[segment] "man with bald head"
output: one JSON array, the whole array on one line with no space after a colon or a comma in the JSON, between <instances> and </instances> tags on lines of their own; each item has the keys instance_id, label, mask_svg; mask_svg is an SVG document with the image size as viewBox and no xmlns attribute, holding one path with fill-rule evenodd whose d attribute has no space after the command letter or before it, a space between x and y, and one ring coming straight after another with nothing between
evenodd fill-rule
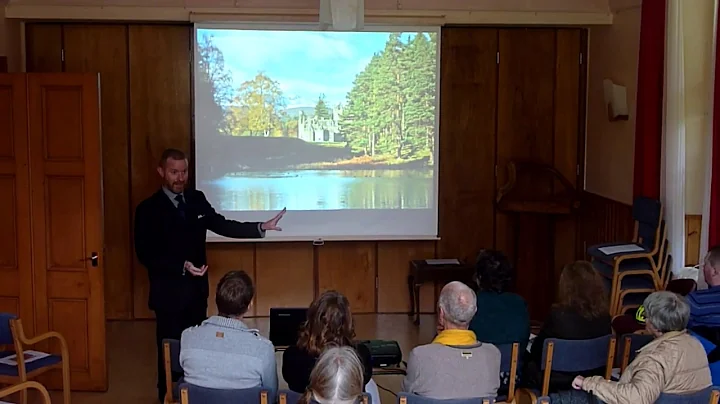
<instances>
[{"instance_id":1,"label":"man with bald head","mask_svg":"<svg viewBox=\"0 0 720 404\"><path fill-rule=\"evenodd\" d=\"M500 352L494 345L478 342L474 333L467 328L477 310L475 293L472 289L460 282L451 282L443 288L438 301L438 327L440 331L432 343L414 348L410 354L407 367L407 373L402 385L403 391L435 399L471 398L476 397L495 397L500 386Z\"/></svg>"}]
</instances>

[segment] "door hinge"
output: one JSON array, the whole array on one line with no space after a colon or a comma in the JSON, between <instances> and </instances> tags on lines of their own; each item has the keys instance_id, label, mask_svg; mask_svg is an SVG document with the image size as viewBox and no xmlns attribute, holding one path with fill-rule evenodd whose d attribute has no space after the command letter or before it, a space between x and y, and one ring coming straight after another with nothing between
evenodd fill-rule
<instances>
[{"instance_id":1,"label":"door hinge","mask_svg":"<svg viewBox=\"0 0 720 404\"><path fill-rule=\"evenodd\" d=\"M580 167L579 163L576 167L576 175L579 176L580 174Z\"/></svg>"},{"instance_id":2,"label":"door hinge","mask_svg":"<svg viewBox=\"0 0 720 404\"><path fill-rule=\"evenodd\" d=\"M64 62L65 60L65 54L64 49L61 49L61 61Z\"/></svg>"},{"instance_id":3,"label":"door hinge","mask_svg":"<svg viewBox=\"0 0 720 404\"><path fill-rule=\"evenodd\" d=\"M581 52L579 56L580 65L584 64L583 63L583 55Z\"/></svg>"},{"instance_id":4,"label":"door hinge","mask_svg":"<svg viewBox=\"0 0 720 404\"><path fill-rule=\"evenodd\" d=\"M379 279L377 276L375 279L375 288L378 289L379 289Z\"/></svg>"},{"instance_id":5,"label":"door hinge","mask_svg":"<svg viewBox=\"0 0 720 404\"><path fill-rule=\"evenodd\" d=\"M496 52L496 64L499 64L500 60L500 56L499 52L500 51Z\"/></svg>"},{"instance_id":6,"label":"door hinge","mask_svg":"<svg viewBox=\"0 0 720 404\"><path fill-rule=\"evenodd\" d=\"M495 165L494 168L494 174L496 178L498 175L498 165Z\"/></svg>"}]
</instances>

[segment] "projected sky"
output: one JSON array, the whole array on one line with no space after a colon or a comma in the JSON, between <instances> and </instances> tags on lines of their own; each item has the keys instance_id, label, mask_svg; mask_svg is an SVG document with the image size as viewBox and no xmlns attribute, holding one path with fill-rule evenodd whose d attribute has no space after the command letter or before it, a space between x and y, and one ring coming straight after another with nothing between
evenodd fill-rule
<instances>
[{"instance_id":1,"label":"projected sky","mask_svg":"<svg viewBox=\"0 0 720 404\"><path fill-rule=\"evenodd\" d=\"M226 68L231 74L233 86L237 86L263 72L278 82L286 97L288 108L315 106L319 95L323 94L329 104L334 105L344 102L347 94L352 89L354 80L359 73L363 71L376 53L383 50L390 34L386 32L339 32L240 30L210 29L198 29L197 36L199 42L205 37L211 38L212 42L224 55ZM417 34L401 34L401 40L406 41Z\"/></svg>"}]
</instances>

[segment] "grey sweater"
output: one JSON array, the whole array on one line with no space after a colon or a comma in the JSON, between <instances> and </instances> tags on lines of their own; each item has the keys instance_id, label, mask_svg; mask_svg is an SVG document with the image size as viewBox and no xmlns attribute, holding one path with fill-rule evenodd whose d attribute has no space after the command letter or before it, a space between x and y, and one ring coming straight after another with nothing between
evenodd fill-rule
<instances>
[{"instance_id":1,"label":"grey sweater","mask_svg":"<svg viewBox=\"0 0 720 404\"><path fill-rule=\"evenodd\" d=\"M181 342L180 363L184 371L184 379L187 383L208 388L223 389L241 389L260 386L277 391L278 383L274 348L269 340L259 335L258 330L248 328L242 321L213 315L199 326L187 329L182 333Z\"/></svg>"},{"instance_id":2,"label":"grey sweater","mask_svg":"<svg viewBox=\"0 0 720 404\"><path fill-rule=\"evenodd\" d=\"M500 386L500 362L501 356L499 351L493 344L481 343L472 346L460 347L448 346L436 343L419 346L411 351L407 366L407 374L402 384L403 391L435 399L495 397Z\"/></svg>"}]
</instances>

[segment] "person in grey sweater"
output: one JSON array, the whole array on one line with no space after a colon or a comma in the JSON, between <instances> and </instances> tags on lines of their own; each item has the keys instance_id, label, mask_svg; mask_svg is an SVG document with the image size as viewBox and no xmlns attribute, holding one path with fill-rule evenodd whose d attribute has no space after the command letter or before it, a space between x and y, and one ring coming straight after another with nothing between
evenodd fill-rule
<instances>
[{"instance_id":1,"label":"person in grey sweater","mask_svg":"<svg viewBox=\"0 0 720 404\"><path fill-rule=\"evenodd\" d=\"M440 331L431 344L416 347L411 351L407 366L407 374L402 384L403 391L435 399L447 399L496 397L500 382L500 351L492 344L478 342L473 331L467 329L477 309L475 293L467 286L460 282L451 282L444 287L439 298L438 327Z\"/></svg>"},{"instance_id":2,"label":"person in grey sweater","mask_svg":"<svg viewBox=\"0 0 720 404\"><path fill-rule=\"evenodd\" d=\"M182 334L181 341L180 363L184 371L184 382L203 387L218 389L241 389L261 386L266 389L277 390L278 384L274 347L270 341L259 334L258 330L249 328L242 320L250 305L254 296L254 288L250 277L243 271L233 271L226 274L218 283L216 295L216 303L220 315L210 317L199 326L186 329Z\"/></svg>"}]
</instances>

